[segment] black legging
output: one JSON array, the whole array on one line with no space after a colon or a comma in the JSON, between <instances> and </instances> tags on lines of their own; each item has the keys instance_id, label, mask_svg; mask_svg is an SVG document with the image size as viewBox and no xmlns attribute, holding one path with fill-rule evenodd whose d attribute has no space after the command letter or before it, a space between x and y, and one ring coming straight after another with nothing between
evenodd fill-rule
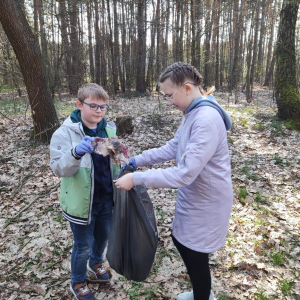
<instances>
[{"instance_id":1,"label":"black legging","mask_svg":"<svg viewBox=\"0 0 300 300\"><path fill-rule=\"evenodd\" d=\"M188 272L193 287L194 297L195 300L209 300L209 298L211 287L211 277L210 273L209 264L208 253L203 253L192 250L179 243L172 234L172 239L182 258L184 262Z\"/></svg>"}]
</instances>

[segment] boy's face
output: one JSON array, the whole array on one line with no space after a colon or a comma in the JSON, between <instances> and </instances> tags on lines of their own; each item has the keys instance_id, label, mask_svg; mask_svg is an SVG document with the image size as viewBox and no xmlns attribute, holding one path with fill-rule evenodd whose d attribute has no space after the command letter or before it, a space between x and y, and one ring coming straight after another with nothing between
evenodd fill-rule
<instances>
[{"instance_id":1,"label":"boy's face","mask_svg":"<svg viewBox=\"0 0 300 300\"><path fill-rule=\"evenodd\" d=\"M98 123L102 120L105 115L106 111L101 111L99 107L96 111L91 109L89 105L88 104L106 105L106 101L105 100L93 97L90 96L83 101L86 103L80 102L78 99L76 102L77 107L81 112L81 118L84 124L88 127L92 129L96 128Z\"/></svg>"}]
</instances>

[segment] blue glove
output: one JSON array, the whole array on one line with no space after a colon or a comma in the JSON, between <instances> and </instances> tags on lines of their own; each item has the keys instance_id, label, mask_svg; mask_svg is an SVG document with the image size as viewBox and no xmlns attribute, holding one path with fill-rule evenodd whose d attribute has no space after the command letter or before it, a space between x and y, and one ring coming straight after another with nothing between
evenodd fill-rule
<instances>
[{"instance_id":1,"label":"blue glove","mask_svg":"<svg viewBox=\"0 0 300 300\"><path fill-rule=\"evenodd\" d=\"M134 172L135 171L137 170L137 166L134 158L132 156L129 160L128 166L131 166L131 168ZM122 168L123 171L126 169L127 165L125 162Z\"/></svg>"},{"instance_id":2,"label":"blue glove","mask_svg":"<svg viewBox=\"0 0 300 300\"><path fill-rule=\"evenodd\" d=\"M86 153L92 153L94 149L90 142L94 142L95 141L94 138L87 136L85 136L76 147L75 150L76 154L82 156Z\"/></svg>"}]
</instances>

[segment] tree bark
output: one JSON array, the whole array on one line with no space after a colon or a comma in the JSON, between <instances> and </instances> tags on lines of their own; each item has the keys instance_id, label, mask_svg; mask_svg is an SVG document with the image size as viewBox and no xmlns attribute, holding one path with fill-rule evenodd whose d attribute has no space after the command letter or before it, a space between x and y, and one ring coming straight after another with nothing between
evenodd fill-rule
<instances>
[{"instance_id":1,"label":"tree bark","mask_svg":"<svg viewBox=\"0 0 300 300\"><path fill-rule=\"evenodd\" d=\"M265 20L266 0L262 0L261 7L262 5L262 14L260 24L260 35L258 47L258 62L256 70L256 80L257 82L261 82L262 81L263 61L263 43L265 36Z\"/></svg>"},{"instance_id":2,"label":"tree bark","mask_svg":"<svg viewBox=\"0 0 300 300\"><path fill-rule=\"evenodd\" d=\"M203 84L205 89L206 89L210 86L211 82L210 77L210 44L212 28L211 13L211 0L206 0L207 12L207 16L205 26L205 52L204 71L204 77Z\"/></svg>"},{"instance_id":3,"label":"tree bark","mask_svg":"<svg viewBox=\"0 0 300 300\"><path fill-rule=\"evenodd\" d=\"M117 71L119 74L119 76L121 84L121 88L122 92L125 92L125 84L122 72L120 61L120 57L119 40L119 26L118 19L119 17L117 11L117 1L115 0L113 1L114 15L114 65L115 63L117 67Z\"/></svg>"},{"instance_id":4,"label":"tree bark","mask_svg":"<svg viewBox=\"0 0 300 300\"><path fill-rule=\"evenodd\" d=\"M254 79L255 70L257 61L257 55L258 39L259 21L260 2L261 1L257 0L256 7L256 12L255 29L254 36L253 55L251 68L250 77L250 84L253 85Z\"/></svg>"},{"instance_id":5,"label":"tree bark","mask_svg":"<svg viewBox=\"0 0 300 300\"><path fill-rule=\"evenodd\" d=\"M79 41L79 37L78 16L78 0L69 0L70 16L70 29L71 27L70 36L71 45L72 61L72 73L73 77L72 84L70 92L72 95L77 95L78 90L82 83L84 74L83 61L82 48Z\"/></svg>"},{"instance_id":6,"label":"tree bark","mask_svg":"<svg viewBox=\"0 0 300 300\"><path fill-rule=\"evenodd\" d=\"M146 0L138 0L137 3L138 7L137 12L137 21L138 39L137 44L138 42L137 57L137 64L136 85L136 90L140 93L145 93L146 89L145 75L146 61L146 37L145 20L144 20L146 8Z\"/></svg>"},{"instance_id":7,"label":"tree bark","mask_svg":"<svg viewBox=\"0 0 300 300\"><path fill-rule=\"evenodd\" d=\"M220 0L217 0L216 3L215 25L215 29L214 27L215 33L215 87L217 91L219 88L219 80L220 66L220 62L219 43L219 28L220 10Z\"/></svg>"},{"instance_id":8,"label":"tree bark","mask_svg":"<svg viewBox=\"0 0 300 300\"><path fill-rule=\"evenodd\" d=\"M272 13L271 22L270 26L271 28L270 36L268 46L267 63L266 61L265 79L264 86L269 86L270 78L270 64L272 55L273 47L274 31L275 17L277 4L277 0L274 1L274 5L273 9L272 6L270 9ZM273 69L272 71L271 75L273 73ZM273 64L273 68L274 70L274 66ZM272 2L271 1L270 6ZM273 56L274 58L274 55Z\"/></svg>"},{"instance_id":9,"label":"tree bark","mask_svg":"<svg viewBox=\"0 0 300 300\"><path fill-rule=\"evenodd\" d=\"M291 119L296 119L299 123L300 113L300 97L297 85L296 74L296 64L295 41L295 32L299 2L294 0L284 0L281 9L276 48L276 65L274 91L275 97L278 108L278 117L284 120Z\"/></svg>"},{"instance_id":10,"label":"tree bark","mask_svg":"<svg viewBox=\"0 0 300 300\"><path fill-rule=\"evenodd\" d=\"M86 3L87 14L88 32L88 41L89 57L90 73L91 77L91 81L94 82L95 80L94 60L93 50L92 35L92 29L91 31L92 25L91 26L92 21L91 6L91 2L88 0Z\"/></svg>"},{"instance_id":11,"label":"tree bark","mask_svg":"<svg viewBox=\"0 0 300 300\"><path fill-rule=\"evenodd\" d=\"M0 21L5 32L13 48L20 65L26 87L31 108L33 121L35 138L40 141L45 142L49 142L53 133L58 128L59 123L53 101L51 97L50 90L42 59L41 53L37 37L33 33L28 23L24 12L20 4L16 1L4 0L0 0Z\"/></svg>"}]
</instances>

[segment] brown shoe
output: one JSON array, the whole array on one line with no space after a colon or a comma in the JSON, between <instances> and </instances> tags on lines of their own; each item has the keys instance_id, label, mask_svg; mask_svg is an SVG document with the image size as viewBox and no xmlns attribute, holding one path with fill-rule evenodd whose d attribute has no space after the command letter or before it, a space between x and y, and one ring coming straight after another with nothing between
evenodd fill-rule
<instances>
[{"instance_id":1,"label":"brown shoe","mask_svg":"<svg viewBox=\"0 0 300 300\"><path fill-rule=\"evenodd\" d=\"M94 296L90 290L89 289L86 282L82 282L84 283L78 283L72 284L71 282L70 289L73 294L74 294L75 298L75 299L80 300L95 300Z\"/></svg>"},{"instance_id":2,"label":"brown shoe","mask_svg":"<svg viewBox=\"0 0 300 300\"><path fill-rule=\"evenodd\" d=\"M110 280L110 275L108 271L105 268L102 263L99 263L92 266L92 267L88 264L87 268L89 276L88 275L87 281L93 283L108 283Z\"/></svg>"}]
</instances>

